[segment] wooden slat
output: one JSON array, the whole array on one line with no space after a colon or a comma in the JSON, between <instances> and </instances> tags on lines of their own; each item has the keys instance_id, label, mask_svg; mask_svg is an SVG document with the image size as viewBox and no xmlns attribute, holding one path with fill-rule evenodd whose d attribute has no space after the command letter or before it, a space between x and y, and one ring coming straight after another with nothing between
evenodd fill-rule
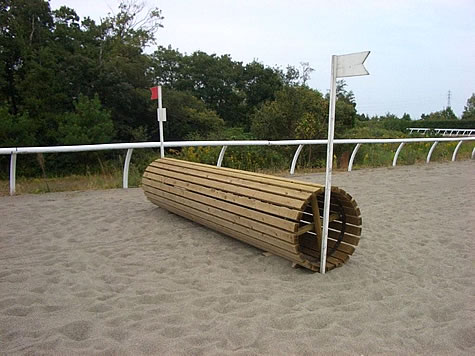
<instances>
[{"instance_id":1,"label":"wooden slat","mask_svg":"<svg viewBox=\"0 0 475 356\"><path fill-rule=\"evenodd\" d=\"M229 236L233 237L244 242L266 251L268 251L285 258L298 263L305 263L305 260L302 259L299 254L293 253L287 250L284 250L276 246L263 241L252 238L240 232L219 224L217 224L199 216L190 211L184 211L174 204L167 203L160 201L159 204L169 211L217 231Z\"/></svg>"},{"instance_id":2,"label":"wooden slat","mask_svg":"<svg viewBox=\"0 0 475 356\"><path fill-rule=\"evenodd\" d=\"M361 217L356 217L348 215L345 215L347 224L351 224L356 226L360 226L362 222L362 221ZM302 216L301 220L312 222L313 217L313 213L308 210L307 208ZM342 221L339 217L339 213L336 212L332 210L330 210L330 222L335 221ZM323 214L320 214L321 219L323 218Z\"/></svg>"},{"instance_id":3,"label":"wooden slat","mask_svg":"<svg viewBox=\"0 0 475 356\"><path fill-rule=\"evenodd\" d=\"M324 186L320 184L302 181L281 177L259 173L246 171L224 167L217 167L209 165L205 165L208 167L213 167L220 170L231 173L244 174L250 177L260 178L264 178L269 179L275 181L274 185L277 185L277 182L279 182L279 186L293 188L297 183L298 189L305 190L311 192L324 188ZM172 161L191 166L198 167L204 166L203 164L194 162L180 160L168 158L160 160Z\"/></svg>"},{"instance_id":4,"label":"wooden slat","mask_svg":"<svg viewBox=\"0 0 475 356\"><path fill-rule=\"evenodd\" d=\"M344 191L340 191L339 193L334 193L332 192L331 200L337 200L345 207L347 207L351 209L355 209L358 207L354 199L347 199L347 198ZM322 198L323 200L323 196L322 194Z\"/></svg>"},{"instance_id":5,"label":"wooden slat","mask_svg":"<svg viewBox=\"0 0 475 356\"><path fill-rule=\"evenodd\" d=\"M345 232L343 236L343 237L342 241L352 245L357 246L359 243L359 237L349 234ZM339 238L340 232L332 229L330 227L328 231L328 236L335 239L336 240Z\"/></svg>"},{"instance_id":6,"label":"wooden slat","mask_svg":"<svg viewBox=\"0 0 475 356\"><path fill-rule=\"evenodd\" d=\"M184 188L172 186L148 179L149 178L143 178L143 185L150 187L156 188L178 195L182 196L188 199L204 203L224 210L242 216L270 225L271 227L275 227L292 232L296 232L298 228L299 224L295 222L291 221L262 212L225 201L217 199L190 191Z\"/></svg>"},{"instance_id":7,"label":"wooden slat","mask_svg":"<svg viewBox=\"0 0 475 356\"><path fill-rule=\"evenodd\" d=\"M344 206L342 206L343 210L344 211L346 216L351 216L356 218L356 219L360 218L361 214L358 207L358 209L351 208ZM336 203L332 203L331 205L331 209L333 212L337 212L339 208L337 204ZM324 205L324 201L319 199L317 200L319 204L319 205L323 207Z\"/></svg>"},{"instance_id":8,"label":"wooden slat","mask_svg":"<svg viewBox=\"0 0 475 356\"><path fill-rule=\"evenodd\" d=\"M296 234L298 236L310 231L314 229L314 224L309 224L302 227L300 227Z\"/></svg>"},{"instance_id":9,"label":"wooden slat","mask_svg":"<svg viewBox=\"0 0 475 356\"><path fill-rule=\"evenodd\" d=\"M305 234L299 238L300 246L304 246L307 248L316 250L316 256L320 257L320 248L316 244L316 235ZM353 254L355 248L352 246L344 243L340 243L336 251L343 256L344 255L348 256ZM328 249L332 248L336 245L336 241L332 239L328 239L327 244L328 242Z\"/></svg>"},{"instance_id":10,"label":"wooden slat","mask_svg":"<svg viewBox=\"0 0 475 356\"><path fill-rule=\"evenodd\" d=\"M320 217L319 208L315 193L313 193L311 198L312 216L315 227L315 231L317 238L317 246L320 247L322 246L322 221Z\"/></svg>"},{"instance_id":11,"label":"wooden slat","mask_svg":"<svg viewBox=\"0 0 475 356\"><path fill-rule=\"evenodd\" d=\"M327 257L326 268L327 271L331 270L342 265L342 262L339 260ZM304 256L315 257L312 255L314 251L305 247L302 247L302 251L304 254Z\"/></svg>"},{"instance_id":12,"label":"wooden slat","mask_svg":"<svg viewBox=\"0 0 475 356\"><path fill-rule=\"evenodd\" d=\"M361 230L362 230L360 226L355 226L348 224L346 224L345 228L345 232L356 236L360 236L361 234ZM341 231L342 227L342 223L337 221L334 221L330 223L329 224L330 227L335 229Z\"/></svg>"},{"instance_id":13,"label":"wooden slat","mask_svg":"<svg viewBox=\"0 0 475 356\"><path fill-rule=\"evenodd\" d=\"M213 181L203 178L196 177L176 172L171 172L149 166L146 170L148 172L167 177L208 187L219 190L249 197L274 204L279 206L283 206L300 210L305 205L305 201L297 199L279 196L274 194L258 191L243 187L235 186L232 184Z\"/></svg>"},{"instance_id":14,"label":"wooden slat","mask_svg":"<svg viewBox=\"0 0 475 356\"><path fill-rule=\"evenodd\" d=\"M212 181L226 183L241 187L249 188L259 192L264 192L285 197L301 200L307 200L310 196L309 192L305 192L300 190L296 190L274 186L260 182L256 182L235 177L232 177L213 172L204 171L193 168L193 169L167 164L168 163L159 161L151 164L152 167L163 169L171 172L175 172L206 179Z\"/></svg>"},{"instance_id":15,"label":"wooden slat","mask_svg":"<svg viewBox=\"0 0 475 356\"><path fill-rule=\"evenodd\" d=\"M344 262L332 256L328 256L326 257L327 261L328 261L333 264L337 267L340 267Z\"/></svg>"},{"instance_id":16,"label":"wooden slat","mask_svg":"<svg viewBox=\"0 0 475 356\"><path fill-rule=\"evenodd\" d=\"M185 207L189 207L201 211L217 218L223 219L248 229L263 233L284 241L294 244L296 243L296 236L292 233L248 218L243 216L237 215L204 203L185 198L179 195L177 195L151 187L147 187L146 192L175 202L184 206ZM246 233L252 234L252 231L246 230Z\"/></svg>"},{"instance_id":17,"label":"wooden slat","mask_svg":"<svg viewBox=\"0 0 475 356\"><path fill-rule=\"evenodd\" d=\"M302 212L298 210L280 206L254 199L251 197L240 196L230 192L223 192L209 187L205 187L197 184L186 182L172 178L161 176L147 171L143 174L145 178L158 182L183 188L195 192L213 197L241 205L246 207L293 220L299 220L301 216Z\"/></svg>"},{"instance_id":18,"label":"wooden slat","mask_svg":"<svg viewBox=\"0 0 475 356\"><path fill-rule=\"evenodd\" d=\"M312 185L310 186L293 180L283 179L273 176L267 176L262 174L230 169L208 165L171 159L167 159L158 161L168 164L183 167L191 168L198 171L216 173L225 176L244 179L248 181L263 183L267 185L311 193L319 190L325 186L319 185ZM155 166L157 160L150 165Z\"/></svg>"},{"instance_id":19,"label":"wooden slat","mask_svg":"<svg viewBox=\"0 0 475 356\"><path fill-rule=\"evenodd\" d=\"M356 246L359 244L359 237L346 233L344 233L342 241L351 245ZM339 238L340 232L329 228L328 233L328 237L333 239L336 240ZM306 233L309 234L310 232Z\"/></svg>"},{"instance_id":20,"label":"wooden slat","mask_svg":"<svg viewBox=\"0 0 475 356\"><path fill-rule=\"evenodd\" d=\"M146 192L146 196L152 201L160 206L164 205L168 206L172 206L183 211L188 211L193 215L198 217L202 220L211 221L210 224L218 224L229 229L240 233L254 240L263 242L281 249L294 253L298 252L298 248L297 245L290 243L284 241L265 234L234 223L217 216L210 217L210 214L204 212L193 208L189 206L185 207L178 203L166 199L148 192Z\"/></svg>"}]
</instances>

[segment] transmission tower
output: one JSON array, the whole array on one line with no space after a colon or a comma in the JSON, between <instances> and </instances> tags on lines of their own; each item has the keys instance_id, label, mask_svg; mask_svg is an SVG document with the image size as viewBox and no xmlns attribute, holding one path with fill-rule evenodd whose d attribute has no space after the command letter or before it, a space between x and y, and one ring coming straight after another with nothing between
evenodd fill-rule
<instances>
[{"instance_id":1,"label":"transmission tower","mask_svg":"<svg viewBox=\"0 0 475 356\"><path fill-rule=\"evenodd\" d=\"M449 89L447 97L447 108L451 108L451 92Z\"/></svg>"}]
</instances>

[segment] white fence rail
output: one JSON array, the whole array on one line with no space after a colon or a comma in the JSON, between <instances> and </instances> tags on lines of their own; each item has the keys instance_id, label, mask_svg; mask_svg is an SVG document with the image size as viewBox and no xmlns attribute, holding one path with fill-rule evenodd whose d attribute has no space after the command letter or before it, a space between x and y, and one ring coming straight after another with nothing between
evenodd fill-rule
<instances>
[{"instance_id":1,"label":"white fence rail","mask_svg":"<svg viewBox=\"0 0 475 356\"><path fill-rule=\"evenodd\" d=\"M475 129L456 129L428 128L409 128L406 130L410 130L409 134L415 133L419 133L424 134L428 132L434 131L434 132L443 136L475 136Z\"/></svg>"},{"instance_id":2,"label":"white fence rail","mask_svg":"<svg viewBox=\"0 0 475 356\"><path fill-rule=\"evenodd\" d=\"M123 188L128 188L128 182L129 168L132 156L133 150L141 148L160 148L160 142L146 142L142 143L127 143L63 146L37 147L22 147L0 148L0 155L10 155L10 195L14 195L16 186L16 166L17 156L22 154L43 153L80 152L110 150L127 150L123 171ZM164 148L185 147L214 146L222 146L217 162L217 166L221 166L227 146L298 146L293 158L290 169L290 173L294 174L296 165L300 154L305 145L327 145L327 139L320 140L292 140L270 141L190 141L164 142ZM430 162L430 158L436 146L440 142L448 142L459 141L452 155L452 161L455 161L457 153L461 145L465 141L475 141L475 137L442 137L440 138L411 138L389 139L338 139L334 140L334 144L357 144L352 152L349 162L348 171L352 170L355 157L362 144L373 144L400 143L394 157L392 165L396 166L398 157L402 149L405 144L424 142L433 142L426 159L427 164ZM471 157L473 160L475 153L475 146L472 151Z\"/></svg>"}]
</instances>

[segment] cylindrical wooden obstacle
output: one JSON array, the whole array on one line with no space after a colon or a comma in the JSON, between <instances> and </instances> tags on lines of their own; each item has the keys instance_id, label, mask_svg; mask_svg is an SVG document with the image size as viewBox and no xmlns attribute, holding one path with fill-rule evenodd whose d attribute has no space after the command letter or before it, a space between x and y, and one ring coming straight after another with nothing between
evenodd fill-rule
<instances>
[{"instance_id":1,"label":"cylindrical wooden obstacle","mask_svg":"<svg viewBox=\"0 0 475 356\"><path fill-rule=\"evenodd\" d=\"M146 169L142 181L145 194L152 203L217 231L284 258L314 271L319 271L320 251L322 232L324 185L303 182L267 175L166 158L153 161ZM336 187L332 187L329 232L326 269L330 270L345 263L353 253L361 235L361 222L360 211L355 201L348 193Z\"/></svg>"}]
</instances>

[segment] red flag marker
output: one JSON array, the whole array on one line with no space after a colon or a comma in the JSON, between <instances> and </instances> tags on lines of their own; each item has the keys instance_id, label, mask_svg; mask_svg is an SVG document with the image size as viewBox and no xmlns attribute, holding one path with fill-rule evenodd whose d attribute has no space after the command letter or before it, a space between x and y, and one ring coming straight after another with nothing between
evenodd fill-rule
<instances>
[{"instance_id":1,"label":"red flag marker","mask_svg":"<svg viewBox=\"0 0 475 356\"><path fill-rule=\"evenodd\" d=\"M150 88L151 94L151 100L155 100L159 98L159 87L157 86Z\"/></svg>"}]
</instances>

